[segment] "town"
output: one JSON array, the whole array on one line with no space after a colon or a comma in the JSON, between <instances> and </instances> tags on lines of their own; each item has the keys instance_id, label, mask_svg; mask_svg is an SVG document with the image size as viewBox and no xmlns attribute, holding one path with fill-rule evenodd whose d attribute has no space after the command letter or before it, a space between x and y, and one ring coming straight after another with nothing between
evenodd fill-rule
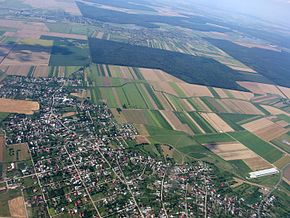
<instances>
[{"instance_id":1,"label":"town","mask_svg":"<svg viewBox=\"0 0 290 218\"><path fill-rule=\"evenodd\" d=\"M24 194L27 207L31 208L32 217L57 217L63 214L68 214L83 217L163 217L228 216L249 217L256 214L258 204L247 205L242 198L235 196L230 190L230 182L220 175L214 166L201 161L197 161L178 165L171 159L157 160L143 153L134 146L130 145L138 133L132 124L117 124L109 109L103 101L94 106L88 98L76 97L76 93L80 93L83 87L81 79L47 78L32 78L13 76L9 76L2 83L0 90L0 96L21 99L28 99L39 102L41 108L32 115L11 115L3 124L6 140L6 147L17 144L28 144L30 159L19 164L12 164L2 176L2 181L6 182L6 187L0 190L21 188ZM267 207L271 206L274 198L266 201L263 213L267 213Z\"/></svg>"}]
</instances>

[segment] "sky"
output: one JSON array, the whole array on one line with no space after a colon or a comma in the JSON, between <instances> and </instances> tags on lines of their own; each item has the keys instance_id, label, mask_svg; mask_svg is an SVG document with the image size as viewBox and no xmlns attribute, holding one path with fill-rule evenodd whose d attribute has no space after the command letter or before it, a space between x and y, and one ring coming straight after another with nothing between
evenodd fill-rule
<instances>
[{"instance_id":1,"label":"sky","mask_svg":"<svg viewBox=\"0 0 290 218\"><path fill-rule=\"evenodd\" d=\"M284 24L290 24L290 0L192 0L193 2L197 2L205 5L215 7L220 9L229 10L234 12L238 12L255 16L267 20L277 23Z\"/></svg>"}]
</instances>

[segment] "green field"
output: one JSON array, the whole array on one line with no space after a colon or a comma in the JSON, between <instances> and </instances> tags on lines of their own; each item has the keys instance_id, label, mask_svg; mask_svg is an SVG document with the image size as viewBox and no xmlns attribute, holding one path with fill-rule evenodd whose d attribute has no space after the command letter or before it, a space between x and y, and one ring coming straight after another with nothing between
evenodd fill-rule
<instances>
[{"instance_id":1,"label":"green field","mask_svg":"<svg viewBox=\"0 0 290 218\"><path fill-rule=\"evenodd\" d=\"M201 144L205 144L219 142L232 142L234 141L232 137L231 138L228 134L222 133L215 133L213 134L196 135L195 134L194 139L197 141Z\"/></svg>"},{"instance_id":2,"label":"green field","mask_svg":"<svg viewBox=\"0 0 290 218\"><path fill-rule=\"evenodd\" d=\"M198 127L190 120L184 112L175 112L175 114L178 118L183 124L187 124L190 128L195 134L200 134L202 133Z\"/></svg>"},{"instance_id":3,"label":"green field","mask_svg":"<svg viewBox=\"0 0 290 218\"><path fill-rule=\"evenodd\" d=\"M216 131L199 113L195 112L189 112L188 114L193 118L206 133L215 133Z\"/></svg>"},{"instance_id":4,"label":"green field","mask_svg":"<svg viewBox=\"0 0 290 218\"><path fill-rule=\"evenodd\" d=\"M282 157L283 153L279 150L274 147L270 144L264 141L253 134L247 131L243 131L239 132L233 132L228 134L246 146L257 154L259 155L271 163L273 163Z\"/></svg>"},{"instance_id":5,"label":"green field","mask_svg":"<svg viewBox=\"0 0 290 218\"><path fill-rule=\"evenodd\" d=\"M50 66L82 66L86 65L90 63L90 56L89 51L88 44L86 40L82 40L63 38L46 36L42 36L41 39L49 40L53 40L54 41L53 46L51 51L51 55L49 63Z\"/></svg>"},{"instance_id":6,"label":"green field","mask_svg":"<svg viewBox=\"0 0 290 218\"><path fill-rule=\"evenodd\" d=\"M232 164L232 165L238 173L244 177L244 178L249 176L249 173L253 171L247 166L243 160L230 160L232 161L227 161Z\"/></svg>"}]
</instances>

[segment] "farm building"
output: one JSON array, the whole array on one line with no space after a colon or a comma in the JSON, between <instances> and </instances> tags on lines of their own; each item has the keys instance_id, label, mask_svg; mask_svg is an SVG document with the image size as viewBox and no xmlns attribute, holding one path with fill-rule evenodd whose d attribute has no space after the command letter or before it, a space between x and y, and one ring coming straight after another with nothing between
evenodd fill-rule
<instances>
[{"instance_id":1,"label":"farm building","mask_svg":"<svg viewBox=\"0 0 290 218\"><path fill-rule=\"evenodd\" d=\"M271 175L279 173L279 171L275 168L268 168L270 169L261 170L248 173L250 174L250 178L256 178L264 176Z\"/></svg>"}]
</instances>

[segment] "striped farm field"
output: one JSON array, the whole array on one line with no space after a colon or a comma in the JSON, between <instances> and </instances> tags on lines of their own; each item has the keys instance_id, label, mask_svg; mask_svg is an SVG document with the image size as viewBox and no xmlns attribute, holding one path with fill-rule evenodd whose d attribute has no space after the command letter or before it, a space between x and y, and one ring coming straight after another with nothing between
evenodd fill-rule
<instances>
[{"instance_id":1,"label":"striped farm field","mask_svg":"<svg viewBox=\"0 0 290 218\"><path fill-rule=\"evenodd\" d=\"M250 114L263 115L263 112L256 107L255 105L250 102L244 101L245 100L229 99L224 99L206 98L202 98L202 99L207 105L209 107L215 112L224 113L231 113L246 114Z\"/></svg>"},{"instance_id":2,"label":"striped farm field","mask_svg":"<svg viewBox=\"0 0 290 218\"><path fill-rule=\"evenodd\" d=\"M159 111L149 110L144 110L140 109L136 110L134 109L126 110L128 109L124 109L119 113L124 117L127 122L135 124L141 124L151 126L160 127L158 128L172 129L171 125L167 122L167 120L163 117Z\"/></svg>"},{"instance_id":3,"label":"striped farm field","mask_svg":"<svg viewBox=\"0 0 290 218\"><path fill-rule=\"evenodd\" d=\"M245 123L247 124L242 125L244 129L248 130L248 131L253 133L261 138L266 141L270 141L274 139L279 137L284 134L287 133L287 129L275 123L269 119L265 118L260 118L262 119L255 120L251 122Z\"/></svg>"},{"instance_id":4,"label":"striped farm field","mask_svg":"<svg viewBox=\"0 0 290 218\"><path fill-rule=\"evenodd\" d=\"M196 112L190 112L188 113L192 118L193 119L194 119L198 125L202 128L205 133L215 133L216 131L200 114Z\"/></svg>"},{"instance_id":5,"label":"striped farm field","mask_svg":"<svg viewBox=\"0 0 290 218\"><path fill-rule=\"evenodd\" d=\"M217 93L220 98L231 98L244 100L248 101L252 99L254 96L254 94L253 93L240 91L232 90L217 88L213 88L216 93Z\"/></svg>"},{"instance_id":6,"label":"striped farm field","mask_svg":"<svg viewBox=\"0 0 290 218\"><path fill-rule=\"evenodd\" d=\"M188 113L184 112L175 112L175 114L182 123L188 125L194 134L200 134L204 133L204 131L198 124Z\"/></svg>"},{"instance_id":7,"label":"striped farm field","mask_svg":"<svg viewBox=\"0 0 290 218\"><path fill-rule=\"evenodd\" d=\"M189 126L185 123L181 122L180 118L179 120L178 118L174 112L170 111L160 111L160 112L162 115L171 126L173 130L182 131L191 135L193 135L193 132Z\"/></svg>"},{"instance_id":8,"label":"striped farm field","mask_svg":"<svg viewBox=\"0 0 290 218\"><path fill-rule=\"evenodd\" d=\"M246 146L260 156L271 163L273 163L282 157L283 153L279 150L267 142L263 140L251 133L247 131L242 131L240 132L235 132L229 133L232 137Z\"/></svg>"},{"instance_id":9,"label":"striped farm field","mask_svg":"<svg viewBox=\"0 0 290 218\"><path fill-rule=\"evenodd\" d=\"M214 129L218 132L233 132L234 130L222 119L217 114L213 113L200 113L200 114Z\"/></svg>"},{"instance_id":10,"label":"striped farm field","mask_svg":"<svg viewBox=\"0 0 290 218\"><path fill-rule=\"evenodd\" d=\"M212 112L212 110L199 98L190 98L189 100L188 98L188 102L197 110L195 111L208 112Z\"/></svg>"}]
</instances>

